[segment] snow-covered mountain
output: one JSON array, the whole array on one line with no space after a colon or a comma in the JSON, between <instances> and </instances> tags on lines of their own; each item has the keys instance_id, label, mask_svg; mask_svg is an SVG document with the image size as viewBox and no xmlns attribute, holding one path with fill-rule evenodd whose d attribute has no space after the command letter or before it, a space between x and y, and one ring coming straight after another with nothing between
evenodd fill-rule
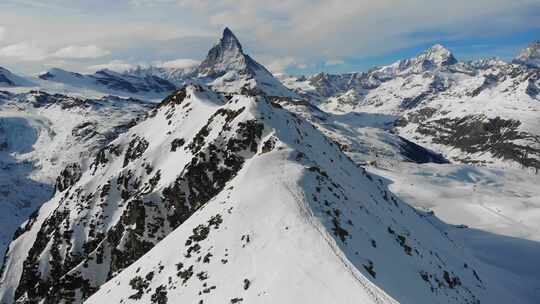
<instances>
[{"instance_id":1,"label":"snow-covered mountain","mask_svg":"<svg viewBox=\"0 0 540 304\"><path fill-rule=\"evenodd\" d=\"M200 65L189 70L148 67L121 73L102 71L90 76L54 69L36 79L37 85L51 91L28 91L16 87L0 93L0 182L5 182L9 200L1 206L20 204L4 214L17 213L14 222L6 222L7 236L37 206L48 200L22 225L9 246L0 276L0 303L276 303L539 303L537 254L540 248L533 240L540 217L537 192L527 188L538 181L523 170L502 171L448 163L484 161L494 166L519 164L535 168L539 139L537 112L538 69L526 64L509 64L496 59L459 63L449 50L437 44L416 57L365 72L336 75L322 73L309 77L281 77L286 86L247 54L231 30L226 29ZM177 86L182 86L154 107L141 100L93 94L111 92L123 96L158 97ZM73 94L59 94L53 83L64 85ZM473 202L463 201L463 194L470 189ZM449 225L435 217L433 210L440 214ZM462 223L487 231L469 229ZM491 233L529 239L515 239Z\"/></svg>"},{"instance_id":2,"label":"snow-covered mountain","mask_svg":"<svg viewBox=\"0 0 540 304\"><path fill-rule=\"evenodd\" d=\"M24 86L28 86L32 85L32 82L25 78L14 74L10 71L9 70L2 67L0 67L0 87L5 87Z\"/></svg>"},{"instance_id":3,"label":"snow-covered mountain","mask_svg":"<svg viewBox=\"0 0 540 304\"><path fill-rule=\"evenodd\" d=\"M263 96L234 95L225 98L201 86L189 86L168 97L152 115L97 153L91 167L63 191L56 194L25 227L23 232L9 247L1 288L3 302L11 303L13 296L20 302L77 303L99 291L86 302L140 303L245 301L294 302L303 299L311 303L346 302L352 299L366 303L419 302L474 303L504 299L517 303L527 299L505 287L498 278L488 275L486 266L443 233L446 226L431 216L417 212L400 201L374 176L362 170L311 124Z\"/></svg>"},{"instance_id":4,"label":"snow-covered mountain","mask_svg":"<svg viewBox=\"0 0 540 304\"><path fill-rule=\"evenodd\" d=\"M178 87L191 83L196 83L206 85L219 92L232 93L242 90L248 91L259 90L253 93L263 93L269 96L298 97L295 93L288 89L263 66L257 62L244 52L240 43L232 31L226 28L222 36L210 50L206 58L200 64L181 68L175 67L159 66L138 67L122 73L107 70L101 70L89 75L72 72L54 68L37 76L38 86L46 88L50 91L76 93L86 96L94 92L146 99L164 98Z\"/></svg>"},{"instance_id":5,"label":"snow-covered mountain","mask_svg":"<svg viewBox=\"0 0 540 304\"><path fill-rule=\"evenodd\" d=\"M166 80L172 83L178 87L182 87L184 85L189 81L197 76L197 71L198 65L194 64L180 67L172 66L138 66L132 69L127 70L124 74L137 76L142 77L153 76L161 78Z\"/></svg>"},{"instance_id":6,"label":"snow-covered mountain","mask_svg":"<svg viewBox=\"0 0 540 304\"><path fill-rule=\"evenodd\" d=\"M58 94L51 94L40 91L33 91L17 94L0 91L0 193L0 257L1 259L16 229L35 211L45 202L51 198L56 188L62 189L65 177L79 173L67 171L82 171L86 169L85 159L127 129L128 124L138 117L144 115L151 105L140 101L119 98L111 96L98 99L86 99Z\"/></svg>"},{"instance_id":7,"label":"snow-covered mountain","mask_svg":"<svg viewBox=\"0 0 540 304\"><path fill-rule=\"evenodd\" d=\"M214 91L229 93L258 90L251 94L258 94L263 93L269 96L292 97L297 97L296 94L288 89L263 66L257 62L244 52L241 44L235 35L229 28L225 28L221 37L209 51L205 59L197 67L179 68L151 67L145 68L141 67L126 72L127 75L146 76L150 75L157 76L170 81L180 86L193 82L211 87Z\"/></svg>"},{"instance_id":8,"label":"snow-covered mountain","mask_svg":"<svg viewBox=\"0 0 540 304\"><path fill-rule=\"evenodd\" d=\"M210 50L206 58L198 68L199 76L208 85L218 91L225 92L238 92L242 90L251 91L255 90L260 91L269 96L275 96L294 97L295 95L281 84L266 68L255 61L249 55L245 54L239 41L229 28L225 28L222 37ZM252 92L256 94L260 92Z\"/></svg>"},{"instance_id":9,"label":"snow-covered mountain","mask_svg":"<svg viewBox=\"0 0 540 304\"><path fill-rule=\"evenodd\" d=\"M91 75L87 75L71 72L56 68L53 68L37 77L42 80L64 84L70 87L93 90L101 92L113 94L117 92L135 95L148 95L165 96L175 90L176 86L168 81L159 77L151 75L138 76L115 72L110 70L101 70Z\"/></svg>"},{"instance_id":10,"label":"snow-covered mountain","mask_svg":"<svg viewBox=\"0 0 540 304\"><path fill-rule=\"evenodd\" d=\"M365 73L353 73L340 75L318 74L311 77L283 77L284 84L317 104L326 111L336 113L363 112L396 116L396 132L409 140L441 152L450 160L465 163L478 163L498 167L527 167L534 171L540 168L540 127L538 123L540 82L540 70L530 65L512 64L495 59L470 62L458 62L450 52L438 44L412 59L402 60L388 66L373 69ZM534 58L534 44L524 52L527 58Z\"/></svg>"}]
</instances>

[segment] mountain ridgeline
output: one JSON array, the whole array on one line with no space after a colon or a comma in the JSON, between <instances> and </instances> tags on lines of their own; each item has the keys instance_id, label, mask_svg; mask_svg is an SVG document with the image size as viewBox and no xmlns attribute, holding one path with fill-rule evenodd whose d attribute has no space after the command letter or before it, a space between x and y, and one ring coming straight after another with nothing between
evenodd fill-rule
<instances>
[{"instance_id":1,"label":"mountain ridgeline","mask_svg":"<svg viewBox=\"0 0 540 304\"><path fill-rule=\"evenodd\" d=\"M130 123L110 123L115 135L106 136L89 121L73 127L71 134L92 147L90 155L80 155L81 162L66 164L59 174L53 196L19 228L6 253L0 281L0 304L35 303L53 304L82 303L379 303L527 303L532 297L494 274L493 266L485 263L446 231L454 227L440 221L434 214L412 208L388 189L386 180L361 167L368 162L391 167L394 161L446 163L450 161L538 168L540 137L535 121L539 70L529 63L536 58L534 45L514 64L493 60L461 63L446 49L438 44L418 56L364 73L277 78L243 51L241 44L228 28L200 65L184 72L168 73L158 69L139 70L125 73L102 71L90 76L56 70L40 76L39 81L66 82L72 87L90 86L98 90L167 97L154 106L130 99L115 99L120 104L136 104ZM74 114L73 122L100 109L113 97L97 100L84 100L46 94L50 103L34 106L44 93L35 92L30 100L42 120L64 112ZM4 92L5 101L16 100L14 93ZM126 108L120 106L115 113L122 116ZM167 80L156 74L175 76Z\"/></svg>"}]
</instances>

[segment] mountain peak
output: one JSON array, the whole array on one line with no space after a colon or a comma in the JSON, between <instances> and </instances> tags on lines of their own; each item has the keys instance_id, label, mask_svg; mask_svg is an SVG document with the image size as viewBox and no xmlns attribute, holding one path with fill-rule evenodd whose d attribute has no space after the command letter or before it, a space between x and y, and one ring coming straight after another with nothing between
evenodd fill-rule
<instances>
[{"instance_id":1,"label":"mountain peak","mask_svg":"<svg viewBox=\"0 0 540 304\"><path fill-rule=\"evenodd\" d=\"M243 53L242 45L240 43L238 39L232 31L227 27L224 28L221 39L219 40L217 45L221 46L223 48L221 49L230 50L235 50L241 53Z\"/></svg>"},{"instance_id":2,"label":"mountain peak","mask_svg":"<svg viewBox=\"0 0 540 304\"><path fill-rule=\"evenodd\" d=\"M540 42L539 40L535 40L526 48L520 52L516 58L514 58L513 63L519 64L531 67L540 67Z\"/></svg>"},{"instance_id":3,"label":"mountain peak","mask_svg":"<svg viewBox=\"0 0 540 304\"><path fill-rule=\"evenodd\" d=\"M420 54L417 58L420 61L429 61L433 64L437 66L444 66L451 65L457 63L456 59L453 55L447 48L440 44L435 44Z\"/></svg>"},{"instance_id":4,"label":"mountain peak","mask_svg":"<svg viewBox=\"0 0 540 304\"><path fill-rule=\"evenodd\" d=\"M12 73L8 70L2 67L0 67L0 86L14 86L15 84L11 78Z\"/></svg>"},{"instance_id":5,"label":"mountain peak","mask_svg":"<svg viewBox=\"0 0 540 304\"><path fill-rule=\"evenodd\" d=\"M239 41L232 31L227 26L223 32L222 36L212 48L210 49L206 58L199 67L201 75L213 77L226 73L227 70L234 69L245 69L246 63L245 55Z\"/></svg>"},{"instance_id":6,"label":"mountain peak","mask_svg":"<svg viewBox=\"0 0 540 304\"><path fill-rule=\"evenodd\" d=\"M238 92L243 89L250 91L261 91L270 96L284 96L291 97L296 95L286 88L263 66L243 52L242 46L237 38L227 26L223 31L223 35L214 46L210 49L206 58L200 65L198 69L198 77L206 84L218 91L225 92Z\"/></svg>"},{"instance_id":7,"label":"mountain peak","mask_svg":"<svg viewBox=\"0 0 540 304\"><path fill-rule=\"evenodd\" d=\"M0 87L26 86L30 86L34 84L33 83L25 78L12 73L11 71L5 68L1 67L0 68Z\"/></svg>"}]
</instances>

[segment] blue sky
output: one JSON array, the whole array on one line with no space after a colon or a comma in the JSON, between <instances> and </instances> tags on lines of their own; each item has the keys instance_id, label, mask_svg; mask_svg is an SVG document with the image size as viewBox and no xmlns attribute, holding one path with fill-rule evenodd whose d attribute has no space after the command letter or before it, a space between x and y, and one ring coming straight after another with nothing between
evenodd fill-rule
<instances>
[{"instance_id":1,"label":"blue sky","mask_svg":"<svg viewBox=\"0 0 540 304\"><path fill-rule=\"evenodd\" d=\"M242 0L1 0L0 5L0 65L21 73L36 73L55 67L82 72L91 72L102 67L121 70L141 64L176 66L190 65L204 57L225 26L229 26L238 36L247 52L274 72L300 73L361 71L377 65L389 64L396 60L411 57L433 44L440 43L446 46L460 59L464 60L496 56L508 60L532 41L540 39L540 0L457 0L451 1L429 0L380 0L376 1L356 0L275 0L271 4L267 1Z\"/></svg>"}]
</instances>

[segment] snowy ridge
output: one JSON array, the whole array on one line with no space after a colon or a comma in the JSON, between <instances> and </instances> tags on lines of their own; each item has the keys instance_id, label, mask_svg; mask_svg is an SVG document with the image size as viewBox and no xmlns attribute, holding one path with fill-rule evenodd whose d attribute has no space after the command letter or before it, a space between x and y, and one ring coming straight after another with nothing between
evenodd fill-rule
<instances>
[{"instance_id":1,"label":"snowy ridge","mask_svg":"<svg viewBox=\"0 0 540 304\"><path fill-rule=\"evenodd\" d=\"M129 303L144 302L182 301L211 303L237 299L292 302L312 293L312 303L344 302L351 298L366 303L416 302L420 299L443 303L476 303L484 300L505 298L518 303L522 300L499 284L496 278L483 277L482 265L439 230L444 224L433 226L427 218L401 202L374 177L358 167L309 123L261 97L237 95L224 99L199 86L191 86L167 98L153 116L131 129L97 154L94 164L70 187L56 195L40 212L33 224L10 246L1 290L3 302L11 303L13 295L18 301L81 302L109 280L88 303L108 301ZM16 249L32 247L24 262L9 257L26 255ZM292 281L286 282L276 275L286 273ZM53 235L46 243L39 235Z\"/></svg>"}]
</instances>

